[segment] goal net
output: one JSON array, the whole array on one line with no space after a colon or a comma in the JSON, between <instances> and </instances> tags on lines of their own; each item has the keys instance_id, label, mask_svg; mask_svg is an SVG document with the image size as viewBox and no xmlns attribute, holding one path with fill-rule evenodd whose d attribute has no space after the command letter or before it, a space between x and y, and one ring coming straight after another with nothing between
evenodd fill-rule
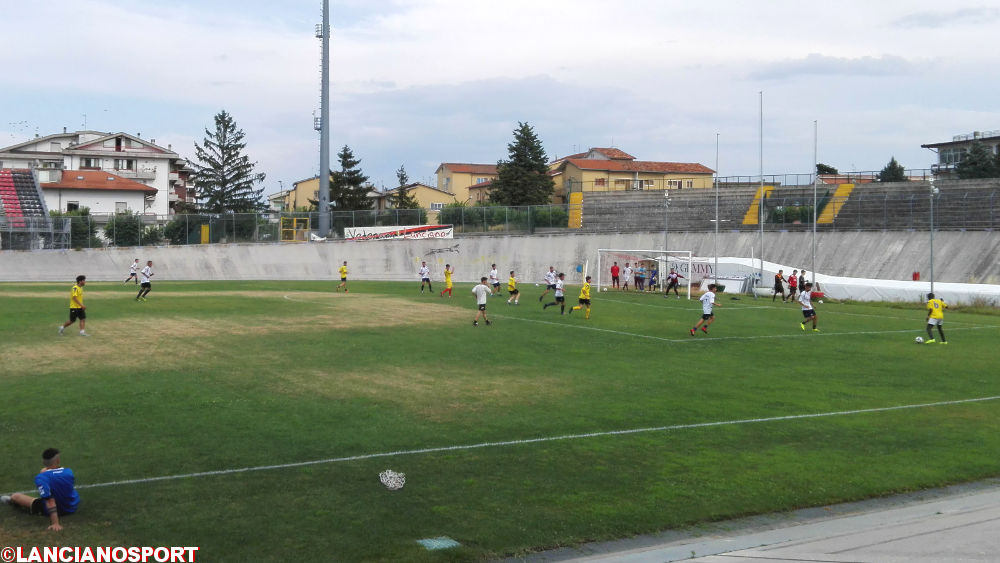
<instances>
[{"instance_id":1,"label":"goal net","mask_svg":"<svg viewBox=\"0 0 1000 563\"><path fill-rule=\"evenodd\" d=\"M629 290L638 291L636 276L635 272L641 268L645 274L642 290L648 292L666 293L667 275L672 267L680 275L678 288L689 300L691 296L691 284L694 273L692 251L674 251L631 249L599 249L596 268L591 274L596 291L601 291L605 288L612 290L612 278L611 269L616 264L619 269L619 286L623 288L627 282ZM626 266L634 272L626 279L625 274Z\"/></svg>"}]
</instances>

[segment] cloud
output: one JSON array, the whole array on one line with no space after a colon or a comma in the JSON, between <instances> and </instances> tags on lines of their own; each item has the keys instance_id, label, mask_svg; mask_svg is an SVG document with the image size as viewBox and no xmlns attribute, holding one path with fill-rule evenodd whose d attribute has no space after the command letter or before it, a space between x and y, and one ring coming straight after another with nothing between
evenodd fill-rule
<instances>
[{"instance_id":1,"label":"cloud","mask_svg":"<svg viewBox=\"0 0 1000 563\"><path fill-rule=\"evenodd\" d=\"M850 76L889 76L910 74L913 70L913 65L907 60L901 57L892 55L883 55L879 57L841 58L812 53L802 59L792 59L765 65L749 74L750 78L766 80L784 79L807 75Z\"/></svg>"},{"instance_id":2,"label":"cloud","mask_svg":"<svg viewBox=\"0 0 1000 563\"><path fill-rule=\"evenodd\" d=\"M978 7L961 9L948 12L919 12L907 15L894 21L893 25L904 28L927 28L934 29L966 25L985 25L1000 20L1000 8Z\"/></svg>"}]
</instances>

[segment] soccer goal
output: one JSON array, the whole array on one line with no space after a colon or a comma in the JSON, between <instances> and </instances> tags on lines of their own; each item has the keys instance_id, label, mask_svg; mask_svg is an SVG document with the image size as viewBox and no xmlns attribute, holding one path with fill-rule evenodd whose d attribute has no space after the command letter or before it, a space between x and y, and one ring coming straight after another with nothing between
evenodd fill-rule
<instances>
[{"instance_id":1,"label":"soccer goal","mask_svg":"<svg viewBox=\"0 0 1000 563\"><path fill-rule=\"evenodd\" d=\"M596 275L591 272L597 292L612 287L611 269L617 262L621 286L625 283L625 272L626 264L634 270L643 267L646 273L645 291L663 294L666 289L666 275L672 268L683 277L679 281L682 291L686 288L687 299L691 299L691 285L693 256L691 251L674 251L631 249L599 249L596 267ZM656 285L654 290L649 284L654 269L656 272L655 277ZM627 280L630 289L635 289L634 273L632 279Z\"/></svg>"}]
</instances>

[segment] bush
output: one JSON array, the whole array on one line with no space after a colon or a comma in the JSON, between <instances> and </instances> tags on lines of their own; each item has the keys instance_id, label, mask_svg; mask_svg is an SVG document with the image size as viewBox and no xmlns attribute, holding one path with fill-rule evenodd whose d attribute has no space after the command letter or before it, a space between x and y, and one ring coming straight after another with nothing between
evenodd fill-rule
<instances>
[{"instance_id":1,"label":"bush","mask_svg":"<svg viewBox=\"0 0 1000 563\"><path fill-rule=\"evenodd\" d=\"M72 211L64 213L56 211L50 211L49 215L54 218L63 218L70 223L70 237L69 246L75 249L100 247L103 246L101 239L96 236L96 226L93 217L90 216L89 208L83 207L76 211ZM56 221L54 227L58 229L65 224L57 221Z\"/></svg>"}]
</instances>

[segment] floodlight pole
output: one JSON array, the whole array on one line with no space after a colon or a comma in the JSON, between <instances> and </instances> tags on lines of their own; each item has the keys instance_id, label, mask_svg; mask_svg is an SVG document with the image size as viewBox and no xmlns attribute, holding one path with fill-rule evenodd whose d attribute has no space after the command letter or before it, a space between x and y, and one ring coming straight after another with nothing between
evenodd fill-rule
<instances>
[{"instance_id":1,"label":"floodlight pole","mask_svg":"<svg viewBox=\"0 0 1000 563\"><path fill-rule=\"evenodd\" d=\"M816 265L816 250L817 228L817 207L818 203L817 194L818 172L818 120L814 120L814 158L813 169L814 173L813 190L813 206L812 229L813 233L812 240L812 260L811 267L813 284L815 285Z\"/></svg>"},{"instance_id":2,"label":"floodlight pole","mask_svg":"<svg viewBox=\"0 0 1000 563\"><path fill-rule=\"evenodd\" d=\"M715 225L714 250L715 260L713 273L715 283L718 284L719 268L718 263L719 253L718 249L719 229L719 184L718 180L719 162L719 142L720 134L716 133L716 138L715 173L713 178L715 191Z\"/></svg>"},{"instance_id":3,"label":"floodlight pole","mask_svg":"<svg viewBox=\"0 0 1000 563\"><path fill-rule=\"evenodd\" d=\"M759 91L759 183L758 214L760 245L760 264L758 284L763 284L764 229L764 188L763 165L763 92Z\"/></svg>"},{"instance_id":4,"label":"floodlight pole","mask_svg":"<svg viewBox=\"0 0 1000 563\"><path fill-rule=\"evenodd\" d=\"M935 185L935 180L932 176L930 180L929 201L930 205L929 209L930 231L929 249L930 255L930 292L934 293L934 196L939 192Z\"/></svg>"},{"instance_id":5,"label":"floodlight pole","mask_svg":"<svg viewBox=\"0 0 1000 563\"><path fill-rule=\"evenodd\" d=\"M329 0L323 0L323 15L322 28L316 32L321 39L322 49L321 60L320 139L320 163L318 177L318 192L317 197L319 237L327 237L330 231L329 195L330 145L329 116L329 41L330 37L329 16Z\"/></svg>"},{"instance_id":6,"label":"floodlight pole","mask_svg":"<svg viewBox=\"0 0 1000 563\"><path fill-rule=\"evenodd\" d=\"M668 265L669 267L669 257L667 253L669 249L668 243L669 221L669 217L668 212L670 203L669 192L665 185L664 194L664 254L667 260Z\"/></svg>"}]
</instances>

